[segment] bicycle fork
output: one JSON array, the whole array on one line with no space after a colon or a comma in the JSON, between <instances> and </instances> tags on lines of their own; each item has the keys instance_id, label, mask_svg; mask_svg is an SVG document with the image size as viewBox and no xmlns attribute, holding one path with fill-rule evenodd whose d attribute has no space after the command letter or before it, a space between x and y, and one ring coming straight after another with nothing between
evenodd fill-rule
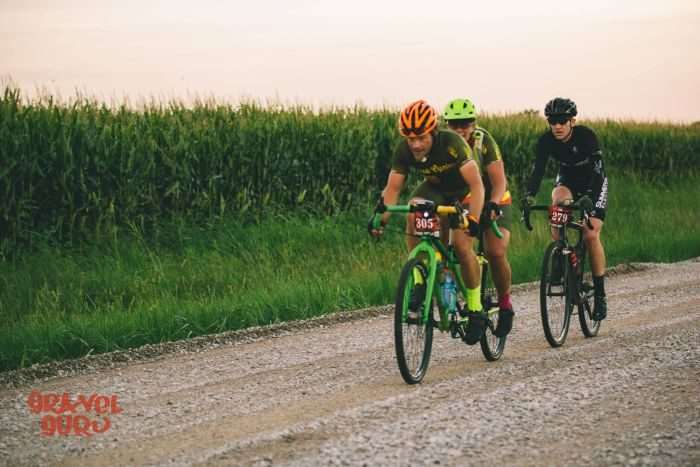
<instances>
[{"instance_id":1,"label":"bicycle fork","mask_svg":"<svg viewBox=\"0 0 700 467\"><path fill-rule=\"evenodd\" d=\"M593 295L593 285L583 281L582 272L583 265L580 263L583 259L578 256L575 248L567 247L561 249L563 255L567 257L571 272L570 276L569 285L572 299L576 305L581 305L584 300L590 299Z\"/></svg>"}]
</instances>

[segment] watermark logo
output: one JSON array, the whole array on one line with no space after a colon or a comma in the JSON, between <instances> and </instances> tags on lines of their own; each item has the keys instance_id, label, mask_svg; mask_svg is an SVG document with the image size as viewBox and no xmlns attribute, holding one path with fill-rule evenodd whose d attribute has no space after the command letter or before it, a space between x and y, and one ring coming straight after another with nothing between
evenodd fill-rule
<instances>
[{"instance_id":1,"label":"watermark logo","mask_svg":"<svg viewBox=\"0 0 700 467\"><path fill-rule=\"evenodd\" d=\"M119 405L117 395L106 395L92 394L88 396L79 393L74 399L67 391L61 394L51 393L43 393L34 389L27 398L27 404L31 412L35 414L44 414L40 420L41 434L45 436L67 435L90 436L108 431L112 425L109 415L120 414L123 410Z\"/></svg>"}]
</instances>

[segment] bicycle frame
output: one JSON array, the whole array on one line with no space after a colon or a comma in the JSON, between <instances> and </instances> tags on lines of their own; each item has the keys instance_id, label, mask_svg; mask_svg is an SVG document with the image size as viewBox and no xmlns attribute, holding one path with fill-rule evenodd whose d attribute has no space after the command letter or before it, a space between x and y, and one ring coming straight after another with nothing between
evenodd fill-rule
<instances>
[{"instance_id":1,"label":"bicycle frame","mask_svg":"<svg viewBox=\"0 0 700 467\"><path fill-rule=\"evenodd\" d=\"M410 252L401 272L394 311L394 340L398 367L403 378L409 384L419 383L425 375L429 363L435 326L442 332L448 331L452 338L459 337L469 345L476 344L469 339L472 323L462 316L460 298L466 299L468 292L462 275L460 262L453 241L455 227L450 217L450 234L445 246L440 239L441 229L438 215L459 216L459 226L464 226L468 213L457 201L454 206L436 205L433 201L426 200L412 204L386 206L381 199L368 226L371 233L381 228L381 212L417 213L413 220L418 243ZM480 338L482 352L488 361L495 361L501 357L505 343L505 337L500 337L495 343L488 338L485 329ZM437 287L443 283L438 277L444 267L453 274L457 297L442 293ZM438 309L439 321L434 319L434 297ZM494 329L490 313L487 321L490 331ZM501 236L496 223L492 222L495 234ZM481 272L486 271L480 259ZM484 295L479 297L484 302Z\"/></svg>"},{"instance_id":2,"label":"bicycle frame","mask_svg":"<svg viewBox=\"0 0 700 467\"><path fill-rule=\"evenodd\" d=\"M552 229L556 229L558 235L555 241L560 249L562 255L566 256L567 262L575 274L570 276L571 280L569 286L573 287L572 294L577 305L580 303L579 288L582 278L577 277L577 269L578 263L585 260L586 252L586 247L583 237L584 221L589 228L593 228L588 212L589 208L587 203L591 202L585 197L575 203L571 199L559 204L559 206L571 208L572 211L577 210L581 213L577 219L570 219L566 222L552 227ZM553 207L549 205L537 205L526 208L523 219L529 231L533 229L529 219L529 212L539 210L544 211L548 211ZM578 235L576 243L572 245L569 241L567 233L569 229L577 231ZM575 253L576 264L573 264L571 253ZM579 258L578 252L582 252Z\"/></svg>"},{"instance_id":3,"label":"bicycle frame","mask_svg":"<svg viewBox=\"0 0 700 467\"><path fill-rule=\"evenodd\" d=\"M543 263L540 284L540 309L545 336L551 347L559 347L565 342L574 308L578 307L578 316L583 334L587 337L595 337L600 327L600 322L592 319L590 300L594 293L592 285L583 281L586 257L586 245L583 238L584 222L589 228L593 228L590 218L592 203L588 197L584 196L577 202L567 200L554 206L542 205L527 207L523 209L523 220L528 230L532 230L529 217L531 210L549 210L550 225L557 235L553 242L547 247ZM553 328L550 318L558 314L548 306L549 297L564 298L564 315L560 327L555 319ZM551 280L551 272L554 268L551 256L556 252L563 258L563 281L559 284L553 284ZM578 238L575 244L569 242L567 229L572 229L578 231ZM577 218L573 211L577 211L581 214ZM563 286L562 290L557 289L559 285Z\"/></svg>"},{"instance_id":4,"label":"bicycle frame","mask_svg":"<svg viewBox=\"0 0 700 467\"><path fill-rule=\"evenodd\" d=\"M467 289L463 278L459 260L452 242L452 229L450 229L448 243L446 247L439 238L429 233L420 235L420 241L409 253L408 260L424 255L428 258L427 266L428 274L421 324L425 324L430 318L429 313L431 309L430 305L437 283L438 270L444 265L453 273L458 290L463 297L467 297ZM437 293L437 301L440 318L438 326L441 332L449 331L448 307L443 301L442 295ZM385 207L386 211L396 213L409 213L421 210L422 206L410 205L390 205ZM435 214L442 215L461 214L461 208L456 206L439 205L435 207ZM503 237L494 220L491 226L494 232L499 237ZM480 243L480 253L478 257L480 264L486 260L481 251L481 239ZM403 316L404 321L408 316Z\"/></svg>"}]
</instances>

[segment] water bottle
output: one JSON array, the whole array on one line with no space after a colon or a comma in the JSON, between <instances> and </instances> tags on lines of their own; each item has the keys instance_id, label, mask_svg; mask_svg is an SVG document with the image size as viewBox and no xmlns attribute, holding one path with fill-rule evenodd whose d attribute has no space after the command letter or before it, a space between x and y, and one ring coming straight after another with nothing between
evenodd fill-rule
<instances>
[{"instance_id":1,"label":"water bottle","mask_svg":"<svg viewBox=\"0 0 700 467\"><path fill-rule=\"evenodd\" d=\"M452 272L449 270L444 270L444 279L442 283L441 288L443 302L447 309L451 313L455 313L457 309L456 303L457 293L456 283L453 276Z\"/></svg>"}]
</instances>

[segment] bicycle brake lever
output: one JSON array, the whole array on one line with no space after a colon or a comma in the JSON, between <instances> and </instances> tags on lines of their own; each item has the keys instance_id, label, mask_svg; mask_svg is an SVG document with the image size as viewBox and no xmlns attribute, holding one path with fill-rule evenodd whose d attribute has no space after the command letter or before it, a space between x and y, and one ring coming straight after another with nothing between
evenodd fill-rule
<instances>
[{"instance_id":1,"label":"bicycle brake lever","mask_svg":"<svg viewBox=\"0 0 700 467\"><path fill-rule=\"evenodd\" d=\"M578 204L583 210L588 212L592 211L593 207L593 203L590 198L586 195L585 195L580 198Z\"/></svg>"},{"instance_id":2,"label":"bicycle brake lever","mask_svg":"<svg viewBox=\"0 0 700 467\"><path fill-rule=\"evenodd\" d=\"M384 205L383 197L380 197L375 208L375 213L377 213L381 214L387 211L387 208L385 204Z\"/></svg>"}]
</instances>

